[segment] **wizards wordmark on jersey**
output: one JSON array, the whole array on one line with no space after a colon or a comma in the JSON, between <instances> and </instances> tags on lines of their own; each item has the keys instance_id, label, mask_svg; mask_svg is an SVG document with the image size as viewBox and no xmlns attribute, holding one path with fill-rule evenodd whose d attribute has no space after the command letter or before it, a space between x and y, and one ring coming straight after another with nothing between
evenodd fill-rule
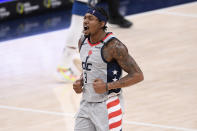
<instances>
[{"instance_id":1,"label":"wizards wordmark on jersey","mask_svg":"<svg viewBox=\"0 0 197 131\"><path fill-rule=\"evenodd\" d=\"M109 33L107 33L106 37L101 41L95 44L91 44L89 40L89 38L85 39L81 46L80 51L80 55L82 62L83 74L84 84L91 83L93 83L96 78L100 78L101 79L105 82L111 82L119 80L122 74L122 70L118 63L114 60L112 62L108 62L104 59L103 54L103 48L107 43L113 39L116 39L111 32ZM113 93L111 92L118 93L122 90L119 88L117 89L115 89L109 90L108 94Z\"/></svg>"}]
</instances>

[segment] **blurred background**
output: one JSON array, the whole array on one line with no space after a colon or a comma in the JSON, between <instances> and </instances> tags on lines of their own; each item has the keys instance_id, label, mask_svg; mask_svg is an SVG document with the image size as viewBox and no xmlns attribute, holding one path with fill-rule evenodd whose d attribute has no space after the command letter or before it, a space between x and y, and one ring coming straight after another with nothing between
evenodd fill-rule
<instances>
[{"instance_id":1,"label":"blurred background","mask_svg":"<svg viewBox=\"0 0 197 131\"><path fill-rule=\"evenodd\" d=\"M0 41L3 41L16 38L28 36L40 33L44 33L56 30L68 28L70 24L72 12L72 6L73 0L0 0ZM194 1L196 0L120 0L120 10L121 14L126 15L130 15L139 13L153 10L172 6L190 2Z\"/></svg>"},{"instance_id":2,"label":"blurred background","mask_svg":"<svg viewBox=\"0 0 197 131\"><path fill-rule=\"evenodd\" d=\"M57 68L65 51L65 45L69 45L66 38L75 34L75 30L69 33L72 21L72 11L73 1L69 0L0 0L0 131L72 131L74 126L74 116L78 109L81 96L76 94L72 88L72 82L68 82L58 74ZM197 67L196 69L197 61L197 0L120 0L120 5L119 12L134 24L129 28L124 28L108 26L108 31L113 32L128 48L129 53L133 56L141 68L145 77L144 81L134 86L123 89L123 93L125 100L125 112L123 124L123 131L197 131ZM105 0L104 0L100 4L107 9ZM67 55L63 62L68 63L69 58ZM74 35L71 39L75 39Z\"/></svg>"}]
</instances>

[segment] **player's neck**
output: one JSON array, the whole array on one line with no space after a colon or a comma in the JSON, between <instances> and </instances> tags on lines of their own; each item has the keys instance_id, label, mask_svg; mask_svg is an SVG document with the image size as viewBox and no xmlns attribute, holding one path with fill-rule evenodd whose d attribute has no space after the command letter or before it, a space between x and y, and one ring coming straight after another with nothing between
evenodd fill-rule
<instances>
[{"instance_id":1,"label":"player's neck","mask_svg":"<svg viewBox=\"0 0 197 131\"><path fill-rule=\"evenodd\" d=\"M97 33L90 35L90 42L93 44L98 42L102 40L103 40L106 35L106 32L102 30L98 31Z\"/></svg>"}]
</instances>

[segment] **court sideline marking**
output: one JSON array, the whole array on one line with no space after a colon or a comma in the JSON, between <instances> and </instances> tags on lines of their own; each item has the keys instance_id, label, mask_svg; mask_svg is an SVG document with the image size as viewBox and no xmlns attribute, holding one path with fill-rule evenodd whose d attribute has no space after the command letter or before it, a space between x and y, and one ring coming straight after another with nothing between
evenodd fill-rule
<instances>
[{"instance_id":1,"label":"court sideline marking","mask_svg":"<svg viewBox=\"0 0 197 131\"><path fill-rule=\"evenodd\" d=\"M74 113L57 112L47 111L40 110L28 108L21 108L12 106L0 105L0 109L5 109L19 111L23 111L37 113L47 114L52 115L61 116L65 116L74 117ZM182 128L180 127L170 126L166 126L157 124L153 124L140 122L136 122L128 121L124 120L124 122L125 124L136 125L144 126L155 127L161 128L172 129L183 131L197 131L197 129Z\"/></svg>"},{"instance_id":2,"label":"court sideline marking","mask_svg":"<svg viewBox=\"0 0 197 131\"><path fill-rule=\"evenodd\" d=\"M170 15L181 16L186 17L190 17L197 18L197 15L193 14L188 14L176 12L164 11L157 11L159 12L155 12L155 14L159 14Z\"/></svg>"}]
</instances>

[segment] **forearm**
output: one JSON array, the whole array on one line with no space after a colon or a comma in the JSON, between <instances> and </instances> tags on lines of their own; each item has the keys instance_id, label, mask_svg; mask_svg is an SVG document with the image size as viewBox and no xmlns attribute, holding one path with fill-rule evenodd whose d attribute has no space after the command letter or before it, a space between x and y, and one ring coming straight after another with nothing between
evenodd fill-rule
<instances>
[{"instance_id":1,"label":"forearm","mask_svg":"<svg viewBox=\"0 0 197 131\"><path fill-rule=\"evenodd\" d=\"M82 72L79 79L83 79L83 74Z\"/></svg>"},{"instance_id":2,"label":"forearm","mask_svg":"<svg viewBox=\"0 0 197 131\"><path fill-rule=\"evenodd\" d=\"M83 74L82 72L79 79L82 83L83 86Z\"/></svg>"},{"instance_id":3,"label":"forearm","mask_svg":"<svg viewBox=\"0 0 197 131\"><path fill-rule=\"evenodd\" d=\"M108 90L120 88L122 88L126 87L131 86L143 80L144 79L143 76L142 71L141 73L137 73L130 75L132 74L129 74L125 76L119 80L114 82L107 83L108 86Z\"/></svg>"}]
</instances>

